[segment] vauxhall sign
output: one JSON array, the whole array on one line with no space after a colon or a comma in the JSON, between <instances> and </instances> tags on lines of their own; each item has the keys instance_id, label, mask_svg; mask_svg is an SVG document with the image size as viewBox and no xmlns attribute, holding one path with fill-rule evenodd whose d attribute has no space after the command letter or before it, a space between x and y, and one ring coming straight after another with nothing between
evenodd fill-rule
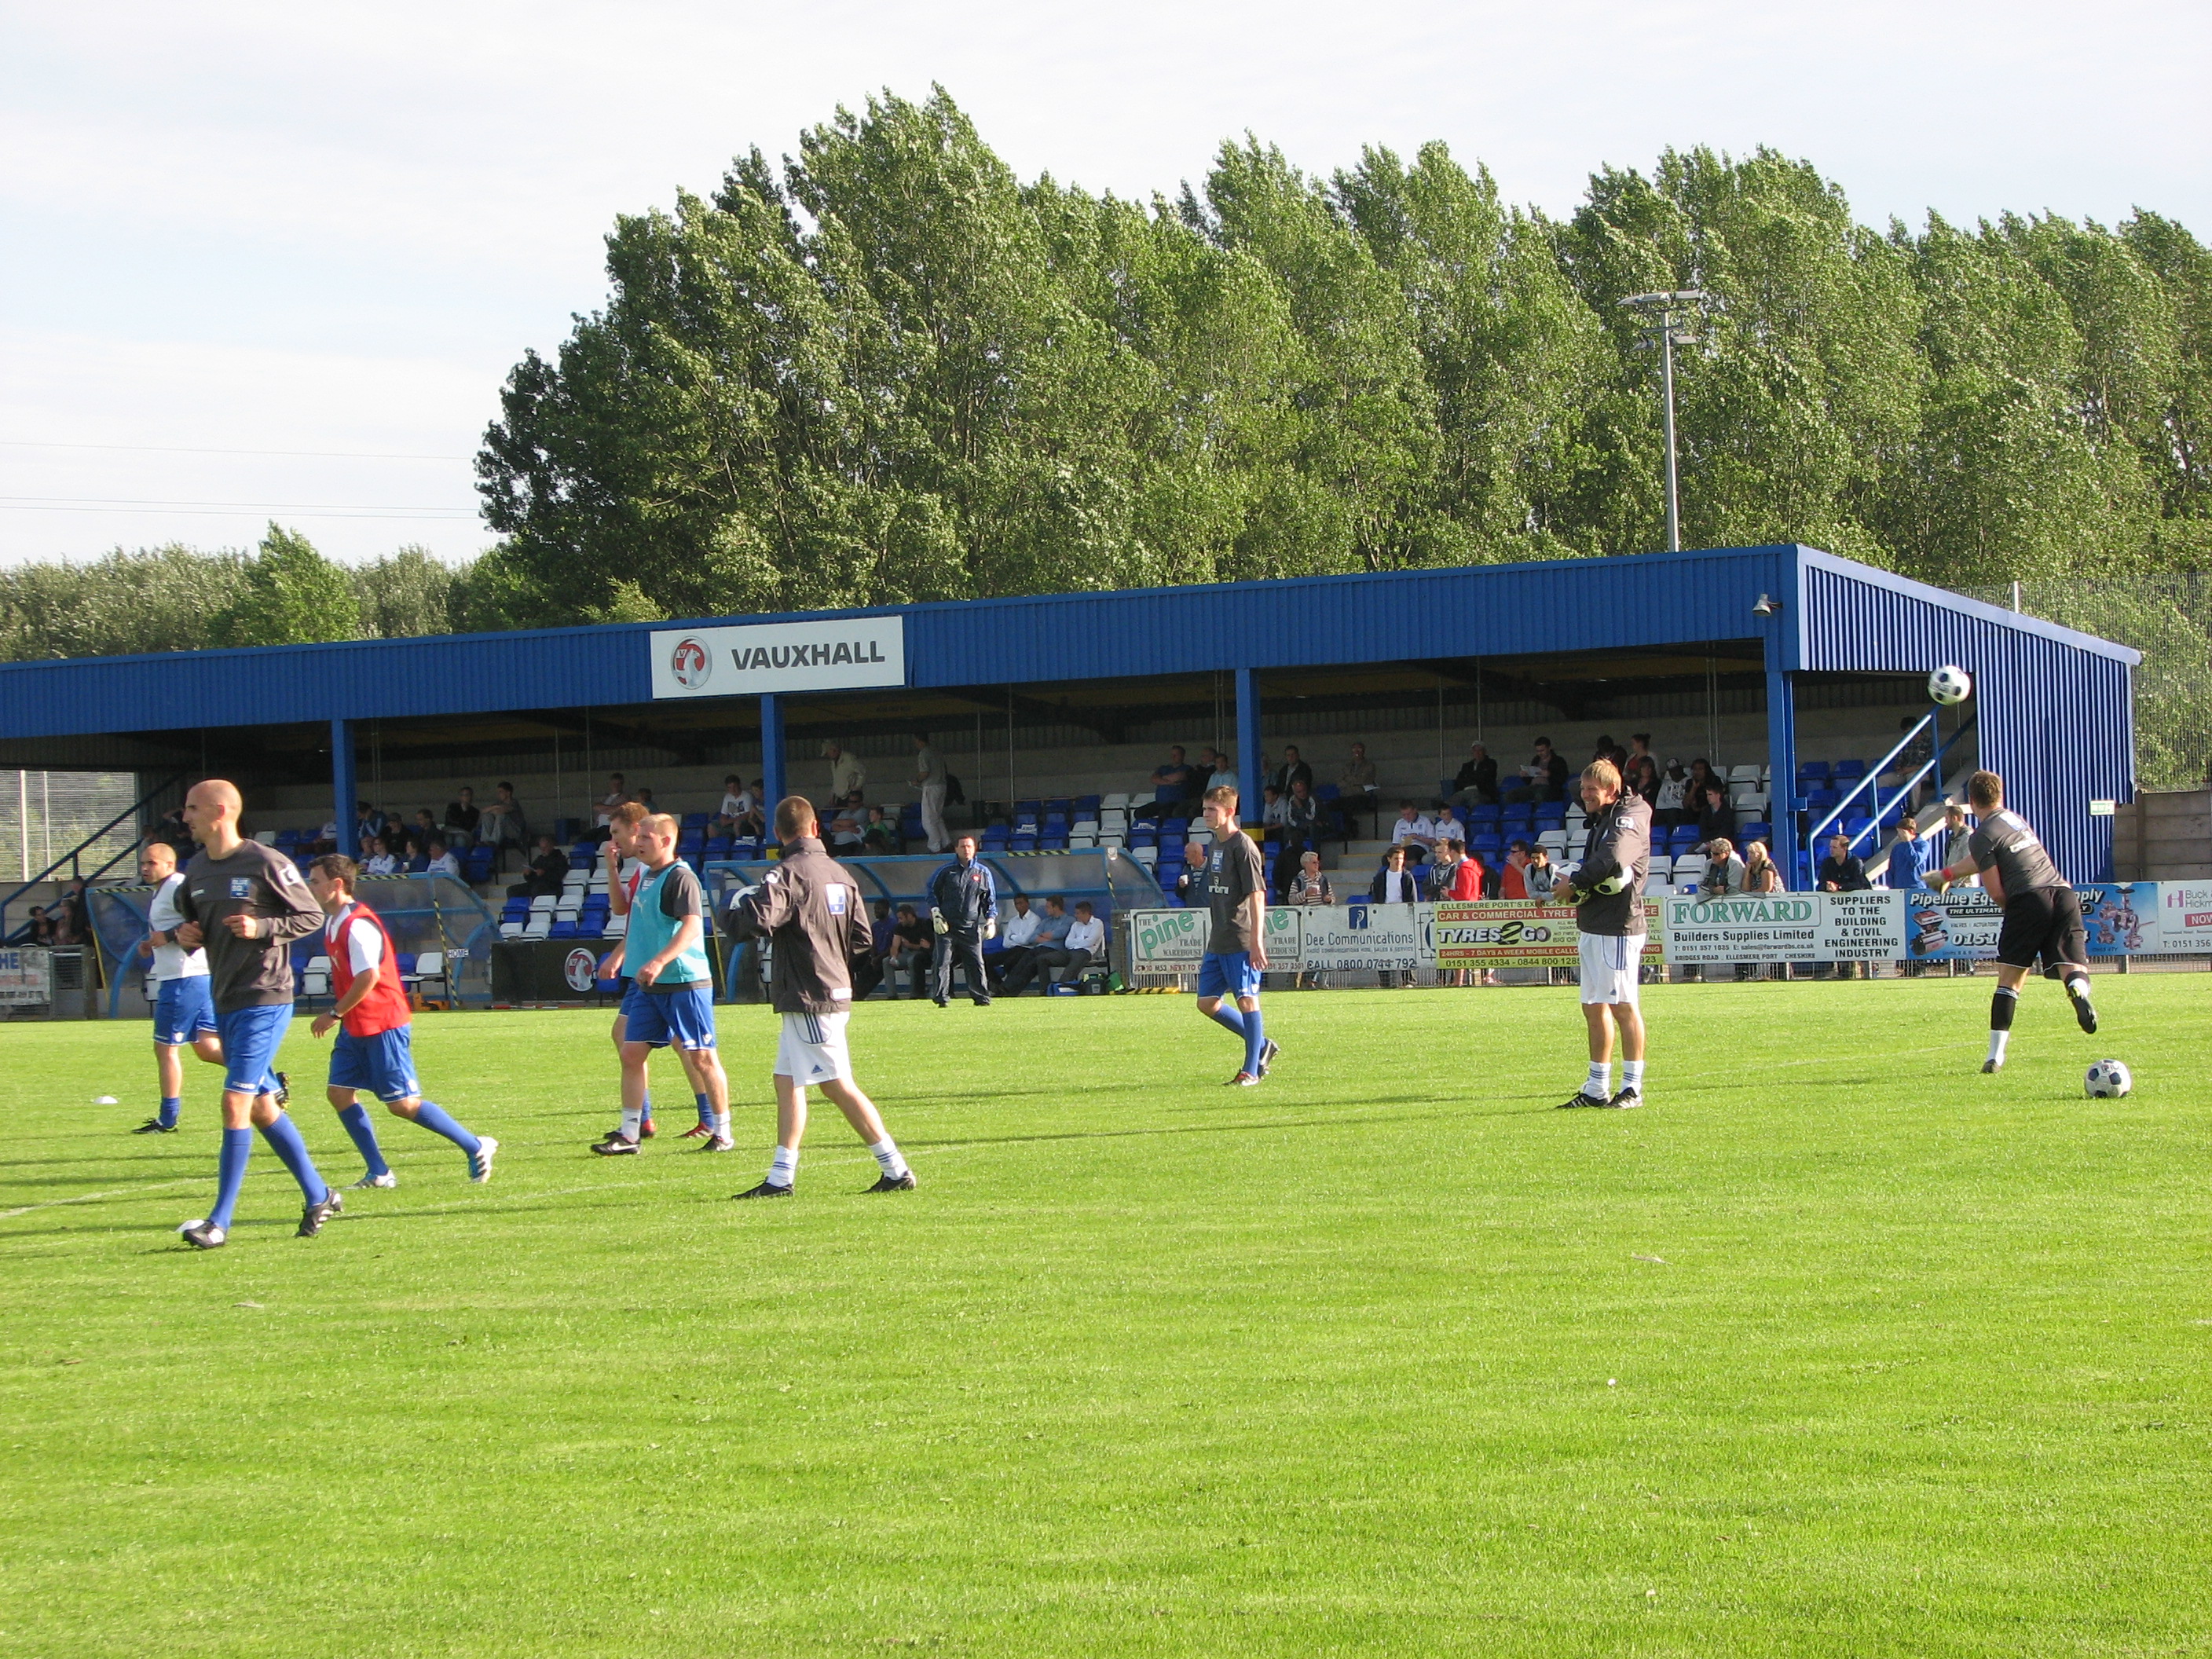
<instances>
[{"instance_id":1,"label":"vauxhall sign","mask_svg":"<svg viewBox=\"0 0 2212 1659\"><path fill-rule=\"evenodd\" d=\"M903 685L906 678L902 616L836 621L753 624L655 631L650 636L653 656L653 694L655 698L717 696Z\"/></svg>"}]
</instances>

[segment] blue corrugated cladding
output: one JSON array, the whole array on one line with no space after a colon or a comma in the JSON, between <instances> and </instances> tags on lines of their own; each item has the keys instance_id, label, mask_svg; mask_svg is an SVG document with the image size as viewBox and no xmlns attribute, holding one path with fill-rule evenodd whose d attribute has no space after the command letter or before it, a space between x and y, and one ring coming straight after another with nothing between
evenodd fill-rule
<instances>
[{"instance_id":1,"label":"blue corrugated cladding","mask_svg":"<svg viewBox=\"0 0 2212 1659\"><path fill-rule=\"evenodd\" d=\"M1008 683L1449 657L1605 649L1750 637L1757 631L1749 609L1761 591L1787 592L1799 550L1789 545L1724 551L1444 569L1094 594L1059 595L919 608L909 613L908 647L913 680L918 686Z\"/></svg>"},{"instance_id":2,"label":"blue corrugated cladding","mask_svg":"<svg viewBox=\"0 0 2212 1659\"><path fill-rule=\"evenodd\" d=\"M2130 664L2135 653L2022 619L1895 579L1871 580L1838 561L1808 559L1803 575L1804 668L1924 672L1949 663L1966 669L1976 682L1972 705L1980 763L2006 777L2008 801L2034 825L2064 873L2075 882L2111 878L2112 820L2088 811L2091 799L2130 800L2135 791Z\"/></svg>"},{"instance_id":3,"label":"blue corrugated cladding","mask_svg":"<svg viewBox=\"0 0 2212 1659\"><path fill-rule=\"evenodd\" d=\"M909 682L917 686L975 685L1435 657L1612 648L1742 636L1758 591L1781 590L1799 550L1782 547L906 606ZM677 623L0 665L0 738L245 726L304 720L397 718L641 702L651 700L648 635ZM896 615L885 608L823 615ZM785 615L720 621L796 620Z\"/></svg>"}]
</instances>

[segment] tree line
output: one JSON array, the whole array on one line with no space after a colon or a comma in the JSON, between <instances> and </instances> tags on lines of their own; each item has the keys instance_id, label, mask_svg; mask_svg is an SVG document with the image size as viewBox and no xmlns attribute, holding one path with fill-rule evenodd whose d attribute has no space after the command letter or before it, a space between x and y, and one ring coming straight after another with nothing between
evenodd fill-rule
<instances>
[{"instance_id":1,"label":"tree line","mask_svg":"<svg viewBox=\"0 0 2212 1659\"><path fill-rule=\"evenodd\" d=\"M494 548L458 571L408 553L344 573L277 528L254 554L137 553L0 576L0 650L70 654L138 634L133 648L752 611L1650 551L1664 538L1657 351L1628 295L1692 287L1711 295L1677 354L1685 544L1801 541L1949 586L2022 581L2035 593L2212 567L2212 257L2181 224L2143 210L2113 228L2046 215L1869 228L1809 161L1671 150L1650 171L1603 168L1567 218L1515 206L1436 143L1407 160L1379 147L1323 178L1254 139L1224 145L1201 183L1140 203L1012 173L942 89L919 103L885 94L809 131L780 166L751 151L711 195L618 220L607 241L610 295L549 357L531 351L512 371L477 465Z\"/></svg>"}]
</instances>

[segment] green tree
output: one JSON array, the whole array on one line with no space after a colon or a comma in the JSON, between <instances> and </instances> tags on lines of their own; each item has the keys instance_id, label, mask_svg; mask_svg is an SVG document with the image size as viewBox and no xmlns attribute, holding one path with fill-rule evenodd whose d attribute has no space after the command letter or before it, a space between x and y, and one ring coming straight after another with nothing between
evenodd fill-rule
<instances>
[{"instance_id":1,"label":"green tree","mask_svg":"<svg viewBox=\"0 0 2212 1659\"><path fill-rule=\"evenodd\" d=\"M350 574L364 633L370 637L393 638L436 635L454 630L453 604L457 572L419 545L409 545L393 554L351 568Z\"/></svg>"},{"instance_id":2,"label":"green tree","mask_svg":"<svg viewBox=\"0 0 2212 1659\"><path fill-rule=\"evenodd\" d=\"M363 636L362 606L350 574L319 554L303 535L271 523L253 558L246 562L239 596L210 629L213 642L236 647L349 640Z\"/></svg>"},{"instance_id":3,"label":"green tree","mask_svg":"<svg viewBox=\"0 0 2212 1659\"><path fill-rule=\"evenodd\" d=\"M205 555L177 544L132 551L118 549L90 563L32 562L0 572L0 656L10 659L123 654L190 649L207 645L244 590L246 556L230 550Z\"/></svg>"}]
</instances>

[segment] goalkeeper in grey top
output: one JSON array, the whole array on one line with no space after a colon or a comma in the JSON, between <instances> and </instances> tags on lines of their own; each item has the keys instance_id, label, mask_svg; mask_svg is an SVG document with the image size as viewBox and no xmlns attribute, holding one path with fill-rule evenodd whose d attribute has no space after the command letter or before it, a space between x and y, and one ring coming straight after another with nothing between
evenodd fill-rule
<instances>
[{"instance_id":1,"label":"goalkeeper in grey top","mask_svg":"<svg viewBox=\"0 0 2212 1659\"><path fill-rule=\"evenodd\" d=\"M2082 1031L2094 1034L2098 1019L2090 996L2085 927L2077 894L2053 863L2033 828L2020 815L2004 807L2004 781L1998 774L1978 770L1968 781L1968 798L1978 822L1962 855L1928 879L1937 891L1974 873L2004 913L1996 950L1996 985L1992 1001L1989 1051L1981 1070L1990 1074L2002 1070L2021 984L2040 958L2049 976L2062 980Z\"/></svg>"},{"instance_id":2,"label":"goalkeeper in grey top","mask_svg":"<svg viewBox=\"0 0 2212 1659\"><path fill-rule=\"evenodd\" d=\"M1638 794L1624 791L1620 775L1609 761L1599 760L1584 769L1579 788L1588 817L1589 844L1583 861L1571 876L1563 876L1553 888L1556 901L1578 906L1581 1000L1588 1028L1589 1066L1585 1084L1563 1107L1635 1108L1641 1104L1645 1059L1645 1032L1639 1006L1638 969L1648 932L1642 895L1649 866L1651 808ZM1611 1091L1611 1060L1617 1028L1622 1055L1622 1087Z\"/></svg>"}]
</instances>

